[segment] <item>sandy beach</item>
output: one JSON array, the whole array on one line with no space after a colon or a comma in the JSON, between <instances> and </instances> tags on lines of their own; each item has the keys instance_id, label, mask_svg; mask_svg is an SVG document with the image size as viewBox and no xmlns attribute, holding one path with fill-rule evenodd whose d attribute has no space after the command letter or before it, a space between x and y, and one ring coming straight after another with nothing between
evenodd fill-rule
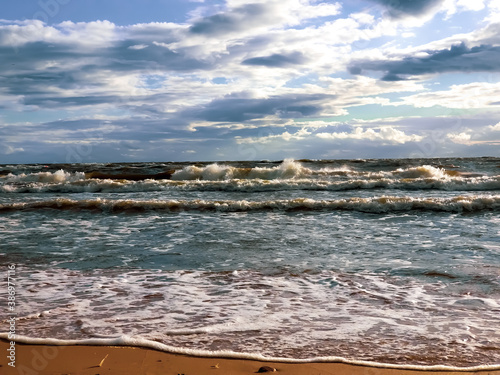
<instances>
[{"instance_id":1,"label":"sandy beach","mask_svg":"<svg viewBox=\"0 0 500 375\"><path fill-rule=\"evenodd\" d=\"M194 357L167 353L150 349L130 347L100 346L65 346L29 345L17 343L15 354L15 368L8 365L10 360L4 354L0 359L0 373L7 375L14 374L39 375L102 375L106 374L115 375L159 374L166 375L220 375L227 374L238 375L259 373L265 370L261 367L267 367L283 374L298 375L318 375L322 374L349 375L415 375L424 373L430 375L451 375L480 374L489 375L500 374L500 370L468 371L428 371L393 369L359 366L340 363L293 363L271 362L237 359L212 358ZM4 353L8 353L9 345L6 341L0 341L0 350Z\"/></svg>"}]
</instances>

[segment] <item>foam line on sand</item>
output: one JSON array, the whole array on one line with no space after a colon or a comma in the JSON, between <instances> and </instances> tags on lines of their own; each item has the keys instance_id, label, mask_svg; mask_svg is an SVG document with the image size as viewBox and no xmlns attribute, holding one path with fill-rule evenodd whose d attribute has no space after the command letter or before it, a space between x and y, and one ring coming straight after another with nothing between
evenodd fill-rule
<instances>
[{"instance_id":1,"label":"foam line on sand","mask_svg":"<svg viewBox=\"0 0 500 375\"><path fill-rule=\"evenodd\" d=\"M30 339L30 344L22 343L29 340L16 340L15 360L16 368L9 366L9 360L6 355L0 356L0 373L8 375L13 374L48 375L67 374L100 375L155 374L216 375L229 374L238 375L257 373L261 367L269 367L283 374L298 375L316 374L361 375L415 375L425 373L429 375L476 374L500 375L500 366L479 366L472 368L455 368L443 366L402 366L356 361L349 361L340 358L336 361L326 361L327 357L304 360L276 359L253 355L241 355L229 352L209 352L203 353L180 349L176 352L162 350L154 345L134 345L123 338L117 339L82 340L77 343L64 340ZM0 351L7 354L10 343L0 339Z\"/></svg>"}]
</instances>

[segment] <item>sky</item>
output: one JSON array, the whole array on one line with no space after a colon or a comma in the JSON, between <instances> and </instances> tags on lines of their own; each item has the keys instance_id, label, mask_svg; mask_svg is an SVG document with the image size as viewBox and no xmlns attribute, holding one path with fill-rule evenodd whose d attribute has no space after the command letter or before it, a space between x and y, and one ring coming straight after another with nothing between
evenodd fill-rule
<instances>
[{"instance_id":1,"label":"sky","mask_svg":"<svg viewBox=\"0 0 500 375\"><path fill-rule=\"evenodd\" d=\"M2 3L0 10L0 163L78 163L97 162L246 160L388 158L500 156L500 0L362 0L340 1L308 0L23 0Z\"/></svg>"}]
</instances>

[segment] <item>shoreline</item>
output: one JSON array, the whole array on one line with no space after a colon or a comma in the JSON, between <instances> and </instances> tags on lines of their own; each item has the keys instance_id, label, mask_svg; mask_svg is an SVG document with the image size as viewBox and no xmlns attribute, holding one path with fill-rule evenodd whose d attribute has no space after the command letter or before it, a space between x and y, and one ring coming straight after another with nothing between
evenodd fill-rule
<instances>
[{"instance_id":1,"label":"shoreline","mask_svg":"<svg viewBox=\"0 0 500 375\"><path fill-rule=\"evenodd\" d=\"M88 375L136 375L140 374L185 375L241 375L258 373L260 368L266 366L284 374L297 375L319 374L354 375L416 375L424 373L428 375L460 375L471 374L500 375L500 366L489 366L482 369L445 370L433 369L409 369L402 366L389 367L354 364L338 362L296 362L272 361L244 358L228 358L224 356L207 357L165 352L157 349L136 346L94 345L89 344L77 345L29 344L16 342L15 351L15 368L8 365L9 360L5 354L0 357L0 372L5 375L16 374L43 375L73 375L77 374ZM8 353L9 342L0 338L0 353Z\"/></svg>"}]
</instances>

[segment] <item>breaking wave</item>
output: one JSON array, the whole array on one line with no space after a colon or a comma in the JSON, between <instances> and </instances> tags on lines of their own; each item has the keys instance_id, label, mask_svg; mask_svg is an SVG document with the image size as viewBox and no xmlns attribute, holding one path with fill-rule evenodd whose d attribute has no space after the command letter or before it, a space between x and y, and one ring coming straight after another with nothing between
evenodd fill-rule
<instances>
[{"instance_id":1,"label":"breaking wave","mask_svg":"<svg viewBox=\"0 0 500 375\"><path fill-rule=\"evenodd\" d=\"M220 180L243 179L262 179L266 180L279 179L305 178L313 173L311 169L304 167L299 163L291 159L286 159L279 165L271 168L267 167L241 168L224 165L212 164L204 167L190 166L185 167L181 170L176 171L172 176L172 180Z\"/></svg>"},{"instance_id":2,"label":"breaking wave","mask_svg":"<svg viewBox=\"0 0 500 375\"><path fill-rule=\"evenodd\" d=\"M289 159L277 165L269 167L239 167L215 163L203 166L189 165L178 169L152 173L142 170L135 174L125 173L114 173L98 171L86 172L69 172L62 169L54 172L44 172L9 174L0 178L0 192L7 193L110 193L143 192L172 190L251 192L293 190L313 190L340 191L360 189L442 190L451 191L488 191L500 189L500 176L461 172L427 165L388 170L357 170L347 165L336 167L308 168L293 160Z\"/></svg>"},{"instance_id":3,"label":"breaking wave","mask_svg":"<svg viewBox=\"0 0 500 375\"><path fill-rule=\"evenodd\" d=\"M339 211L343 210L373 213L386 213L391 212L414 211L451 212L457 213L466 212L496 211L500 210L500 196L460 196L452 198L421 198L385 196L374 198L354 198L335 200L316 200L303 198L291 199L257 201L237 200L152 200L120 200L98 199L75 200L64 198L31 202L9 203L0 205L0 212L47 209L60 210L90 210L114 213L127 212L162 211L168 212L191 211L236 212L279 211L287 212L300 211Z\"/></svg>"},{"instance_id":4,"label":"breaking wave","mask_svg":"<svg viewBox=\"0 0 500 375\"><path fill-rule=\"evenodd\" d=\"M151 192L156 191L174 190L246 192L255 192L293 190L342 191L364 189L436 190L453 191L490 191L500 189L500 177L476 177L440 179L432 178L405 179L385 178L361 178L334 180L309 178L284 180L242 179L222 180L218 181L208 180L145 180L141 181L101 179L76 179L72 174L70 178L59 183L31 182L11 182L0 185L0 192L7 193L101 193Z\"/></svg>"},{"instance_id":5,"label":"breaking wave","mask_svg":"<svg viewBox=\"0 0 500 375\"><path fill-rule=\"evenodd\" d=\"M18 175L10 174L3 178L3 182L7 184L18 183L34 183L53 184L57 184L78 181L85 179L85 173L81 172L77 172L73 173L67 172L61 169L55 172L43 172L31 173L27 174L23 173Z\"/></svg>"}]
</instances>

